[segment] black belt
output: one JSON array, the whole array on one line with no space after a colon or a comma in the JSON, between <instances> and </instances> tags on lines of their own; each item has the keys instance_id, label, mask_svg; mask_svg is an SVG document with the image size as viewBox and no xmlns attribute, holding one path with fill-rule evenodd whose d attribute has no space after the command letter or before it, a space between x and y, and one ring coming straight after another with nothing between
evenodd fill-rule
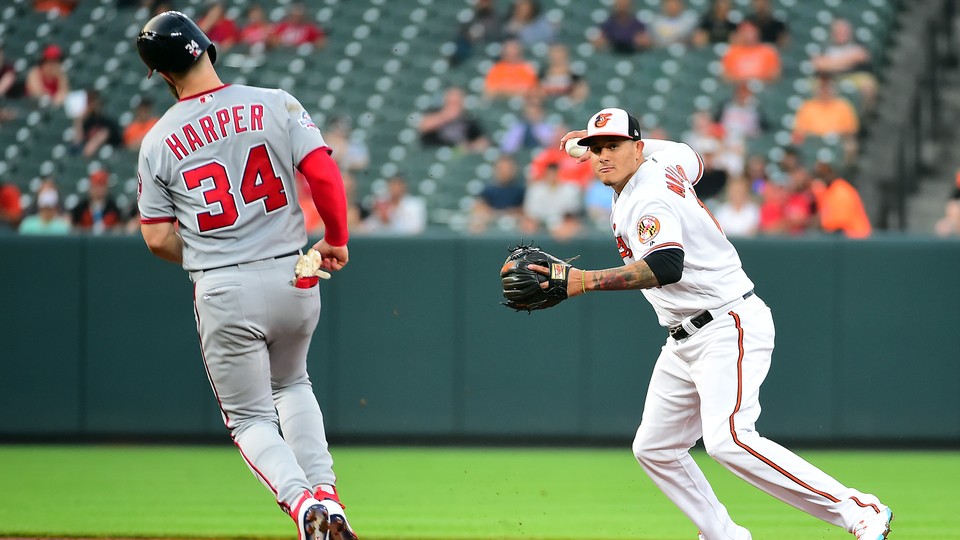
<instances>
[{"instance_id":1,"label":"black belt","mask_svg":"<svg viewBox=\"0 0 960 540\"><path fill-rule=\"evenodd\" d=\"M703 312L699 315L691 319L690 323L698 330L713 320L713 316L709 310ZM681 340L687 338L690 334L680 325L679 325L668 328L670 337L676 340ZM747 299L753 295L755 291L751 290L742 296L743 299Z\"/></svg>"},{"instance_id":2,"label":"black belt","mask_svg":"<svg viewBox=\"0 0 960 540\"><path fill-rule=\"evenodd\" d=\"M259 260L279 259L293 256L302 254L300 250L297 250L292 252L272 257L269 257ZM245 263L237 263L235 264L225 265L211 268L203 269L202 272L208 272L214 270L235 266L239 266L239 264L247 264ZM255 261L246 261L249 262L257 262Z\"/></svg>"}]
</instances>

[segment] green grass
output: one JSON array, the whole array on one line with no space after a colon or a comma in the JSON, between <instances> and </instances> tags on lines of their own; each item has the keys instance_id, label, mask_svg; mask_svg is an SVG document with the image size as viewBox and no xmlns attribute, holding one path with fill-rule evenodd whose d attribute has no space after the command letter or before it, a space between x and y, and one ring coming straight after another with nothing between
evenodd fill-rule
<instances>
[{"instance_id":1,"label":"green grass","mask_svg":"<svg viewBox=\"0 0 960 540\"><path fill-rule=\"evenodd\" d=\"M695 540L697 530L647 479L627 448L616 450L334 448L340 490L353 523L363 540L418 539L574 539ZM276 507L270 494L253 478L233 447L55 446L0 446L0 536L93 536L259 538L293 538L293 523ZM801 454L843 482L881 497L898 513L891 540L960 539L960 452L840 452L810 451ZM751 529L754 539L805 540L853 538L848 534L785 505L738 480L701 453L696 456L737 522Z\"/></svg>"}]
</instances>

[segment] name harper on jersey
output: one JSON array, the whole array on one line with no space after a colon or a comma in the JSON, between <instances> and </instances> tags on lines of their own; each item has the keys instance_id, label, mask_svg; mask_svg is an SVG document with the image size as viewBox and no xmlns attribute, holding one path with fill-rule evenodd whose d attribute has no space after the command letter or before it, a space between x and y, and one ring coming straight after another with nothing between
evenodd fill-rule
<instances>
[{"instance_id":1,"label":"name harper on jersey","mask_svg":"<svg viewBox=\"0 0 960 540\"><path fill-rule=\"evenodd\" d=\"M263 131L263 118L264 108L262 104L255 103L221 108L213 113L184 124L164 139L167 146L177 159L181 161L191 153L205 146L226 138L231 135L242 133L248 131Z\"/></svg>"}]
</instances>

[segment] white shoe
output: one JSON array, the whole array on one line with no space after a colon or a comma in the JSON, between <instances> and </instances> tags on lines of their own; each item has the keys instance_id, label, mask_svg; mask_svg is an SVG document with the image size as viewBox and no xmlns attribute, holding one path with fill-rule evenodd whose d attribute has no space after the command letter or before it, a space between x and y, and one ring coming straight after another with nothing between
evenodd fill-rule
<instances>
[{"instance_id":1,"label":"white shoe","mask_svg":"<svg viewBox=\"0 0 960 540\"><path fill-rule=\"evenodd\" d=\"M356 533L352 530L346 517L342 506L336 501L328 498L320 501L319 503L324 509L329 521L329 530L326 536L322 536L323 540L358 540Z\"/></svg>"},{"instance_id":2,"label":"white shoe","mask_svg":"<svg viewBox=\"0 0 960 540\"><path fill-rule=\"evenodd\" d=\"M860 521L854 528L853 533L858 540L885 540L890 532L890 523L893 519L893 513L889 508L885 508L884 511L866 519Z\"/></svg>"},{"instance_id":3,"label":"white shoe","mask_svg":"<svg viewBox=\"0 0 960 540\"><path fill-rule=\"evenodd\" d=\"M329 526L329 512L320 501L316 500L307 491L296 504L291 514L298 528L298 540L315 540L324 538Z\"/></svg>"}]
</instances>

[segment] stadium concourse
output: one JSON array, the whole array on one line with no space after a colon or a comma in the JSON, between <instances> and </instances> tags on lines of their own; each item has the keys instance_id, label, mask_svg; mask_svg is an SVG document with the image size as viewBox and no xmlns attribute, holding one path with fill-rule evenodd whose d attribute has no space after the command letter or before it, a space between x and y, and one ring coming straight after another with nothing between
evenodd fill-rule
<instances>
[{"instance_id":1,"label":"stadium concourse","mask_svg":"<svg viewBox=\"0 0 960 540\"><path fill-rule=\"evenodd\" d=\"M363 138L370 150L369 168L355 175L359 199L384 191L389 178L399 172L407 178L412 192L426 198L430 227L465 230L472 201L491 177L497 149L476 153L421 146L417 126L423 112L438 104L445 89L456 84L467 90L466 106L483 124L491 141L498 141L523 109L523 98L488 100L482 97L484 76L499 54L500 43L488 43L454 67L446 60L454 51L456 29L473 15L469 0L320 0L307 3L309 17L329 34L321 50L309 44L254 52L239 44L223 54L217 65L225 81L286 89L299 97L321 127L335 116L353 119L353 137ZM587 5L569 0L544 0L541 5L545 18L557 28L556 38L569 48L572 66L590 82L590 94L578 104L564 97L550 100L546 108L547 120L577 127L599 107L620 106L637 112L645 129L661 128L674 139L689 128L691 114L698 109L712 110L731 95L731 86L723 81L720 60L728 45L724 43L702 47L674 45L625 56L595 49L588 36L609 15L610 0ZM5 45L5 55L22 75L48 44L60 45L72 89L93 88L102 95L105 110L123 126L131 120L134 107L146 96L152 99L158 113L171 101L160 78L147 79L132 44L150 10L133 1L81 0L68 16L34 11L32 0L13 0L0 9L0 39ZM763 155L775 163L790 142L794 113L810 92L813 70L809 58L827 42L830 23L840 17L852 21L858 40L880 59L899 5L898 0L775 0L775 12L789 20L790 42L781 49L782 77L776 82L755 87L772 127L749 141L748 153ZM25 99L6 103L17 112L15 119L0 125L0 181L16 184L23 194L24 208L33 203L31 195L45 175L55 174L67 208L86 193L88 172L106 166L116 177L111 186L121 208L131 204L136 194L135 152L106 144L87 160L70 149L74 128L65 108L39 107ZM242 23L249 5L260 3L272 21L282 18L289 2L277 0L235 0L228 3L227 16ZM836 138L805 142L801 149L808 158L842 151ZM207 8L206 0L177 0L173 6L197 18ZM660 10L660 0L635 0L640 20L650 20ZM525 52L538 69L545 64L549 46L539 42ZM733 18L741 18L752 9L750 0L734 0ZM687 7L701 14L708 12L710 0L687 0ZM528 166L532 152L523 150L515 156L520 167ZM840 84L840 93L855 101L855 88ZM496 2L500 14L507 11L509 1Z\"/></svg>"}]
</instances>

